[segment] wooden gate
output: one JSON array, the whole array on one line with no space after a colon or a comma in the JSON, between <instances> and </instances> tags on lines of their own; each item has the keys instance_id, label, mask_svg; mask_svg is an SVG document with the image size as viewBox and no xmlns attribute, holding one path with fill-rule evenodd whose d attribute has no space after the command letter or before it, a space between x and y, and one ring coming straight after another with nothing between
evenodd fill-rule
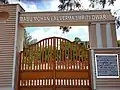
<instances>
[{"instance_id":1,"label":"wooden gate","mask_svg":"<svg viewBox=\"0 0 120 90\"><path fill-rule=\"evenodd\" d=\"M63 38L55 37L52 37L44 39L33 45L31 45L26 49L23 50L20 54L20 61L19 80L19 90L92 90L91 87L90 69L89 56L88 50L82 45L75 43Z\"/></svg>"}]
</instances>

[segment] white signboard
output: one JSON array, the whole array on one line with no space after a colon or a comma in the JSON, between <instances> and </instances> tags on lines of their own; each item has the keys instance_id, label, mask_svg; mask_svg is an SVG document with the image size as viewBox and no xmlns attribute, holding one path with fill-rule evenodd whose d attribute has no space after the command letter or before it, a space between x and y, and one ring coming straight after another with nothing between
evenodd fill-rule
<instances>
[{"instance_id":1,"label":"white signboard","mask_svg":"<svg viewBox=\"0 0 120 90\"><path fill-rule=\"evenodd\" d=\"M116 54L95 54L95 58L96 68L96 74L97 78L119 78L119 70L118 55Z\"/></svg>"}]
</instances>

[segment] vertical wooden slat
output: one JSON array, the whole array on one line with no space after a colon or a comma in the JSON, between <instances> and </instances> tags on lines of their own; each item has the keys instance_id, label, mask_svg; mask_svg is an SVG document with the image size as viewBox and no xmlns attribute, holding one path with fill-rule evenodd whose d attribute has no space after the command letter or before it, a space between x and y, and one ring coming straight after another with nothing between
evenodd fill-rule
<instances>
[{"instance_id":1,"label":"vertical wooden slat","mask_svg":"<svg viewBox=\"0 0 120 90\"><path fill-rule=\"evenodd\" d=\"M52 39L50 37L50 59L51 71L53 67L52 63L53 65L52 60L53 62L52 57L52 46L53 48L52 43Z\"/></svg>"},{"instance_id":2,"label":"vertical wooden slat","mask_svg":"<svg viewBox=\"0 0 120 90\"><path fill-rule=\"evenodd\" d=\"M25 54L23 50L23 60L22 58L23 64L23 70L25 70L25 59L24 61L25 57L24 58Z\"/></svg>"},{"instance_id":3,"label":"vertical wooden slat","mask_svg":"<svg viewBox=\"0 0 120 90\"><path fill-rule=\"evenodd\" d=\"M25 70L27 70L27 58L26 53L27 55L27 49L25 49L24 55L25 53L24 57L25 63Z\"/></svg>"},{"instance_id":4,"label":"vertical wooden slat","mask_svg":"<svg viewBox=\"0 0 120 90\"><path fill-rule=\"evenodd\" d=\"M81 87L81 79L79 79L79 82L78 82Z\"/></svg>"},{"instance_id":5,"label":"vertical wooden slat","mask_svg":"<svg viewBox=\"0 0 120 90\"><path fill-rule=\"evenodd\" d=\"M59 62L61 62L62 57L62 53L61 55L62 51L61 52L62 48L62 42L60 38L59 41L60 45L59 56ZM60 69L59 65L58 68L59 69Z\"/></svg>"},{"instance_id":6,"label":"vertical wooden slat","mask_svg":"<svg viewBox=\"0 0 120 90\"><path fill-rule=\"evenodd\" d=\"M70 57L71 57L69 62L72 62L73 60L73 56L72 52L73 50L73 46L71 42L70 45ZM70 65L71 70L73 68L72 65L71 66L68 62L68 67Z\"/></svg>"},{"instance_id":7,"label":"vertical wooden slat","mask_svg":"<svg viewBox=\"0 0 120 90\"><path fill-rule=\"evenodd\" d=\"M49 58L50 54L50 49L49 45L50 47L49 43L49 39L48 38L47 43L48 53L47 58L48 56L48 70L50 70L50 56Z\"/></svg>"},{"instance_id":8,"label":"vertical wooden slat","mask_svg":"<svg viewBox=\"0 0 120 90\"><path fill-rule=\"evenodd\" d=\"M30 65L32 71L33 63L32 65L33 61L32 58L33 60L33 50L31 45L30 50L31 50L30 54L30 58L31 64Z\"/></svg>"},{"instance_id":9,"label":"vertical wooden slat","mask_svg":"<svg viewBox=\"0 0 120 90\"><path fill-rule=\"evenodd\" d=\"M41 52L40 47L41 49L40 44L40 42L38 42L38 47L37 45L38 51L38 68L39 66L38 70L42 70L40 68L40 66L41 62L40 64L41 58Z\"/></svg>"},{"instance_id":10,"label":"vertical wooden slat","mask_svg":"<svg viewBox=\"0 0 120 90\"><path fill-rule=\"evenodd\" d=\"M32 80L30 80L30 87L32 84Z\"/></svg>"},{"instance_id":11,"label":"vertical wooden slat","mask_svg":"<svg viewBox=\"0 0 120 90\"><path fill-rule=\"evenodd\" d=\"M84 50L83 62L84 60L84 70L86 70L86 60L87 62L86 57L86 53L85 46L83 50Z\"/></svg>"},{"instance_id":12,"label":"vertical wooden slat","mask_svg":"<svg viewBox=\"0 0 120 90\"><path fill-rule=\"evenodd\" d=\"M30 70L30 48L28 46L28 51L27 55L28 59L28 70Z\"/></svg>"},{"instance_id":13,"label":"vertical wooden slat","mask_svg":"<svg viewBox=\"0 0 120 90\"><path fill-rule=\"evenodd\" d=\"M29 55L30 59L30 67L32 71L32 47L30 47L30 57Z\"/></svg>"},{"instance_id":14,"label":"vertical wooden slat","mask_svg":"<svg viewBox=\"0 0 120 90\"><path fill-rule=\"evenodd\" d=\"M42 70L44 70L44 39L42 42L42 48L41 46L42 50Z\"/></svg>"},{"instance_id":15,"label":"vertical wooden slat","mask_svg":"<svg viewBox=\"0 0 120 90\"><path fill-rule=\"evenodd\" d=\"M62 41L62 46L61 53L62 57L60 63L60 71L62 68L61 64L64 60L64 51L65 45L64 40L60 40Z\"/></svg>"},{"instance_id":16,"label":"vertical wooden slat","mask_svg":"<svg viewBox=\"0 0 120 90\"><path fill-rule=\"evenodd\" d=\"M73 56L73 61L72 62L74 63L72 63L74 71L76 69L75 66L75 60L76 62L75 57L76 46L76 42L74 45L74 43L72 44L73 52L72 50Z\"/></svg>"},{"instance_id":17,"label":"vertical wooden slat","mask_svg":"<svg viewBox=\"0 0 120 90\"><path fill-rule=\"evenodd\" d=\"M26 70L28 70L28 60L29 62L28 57L28 52L29 52L27 47L26 52Z\"/></svg>"},{"instance_id":18,"label":"vertical wooden slat","mask_svg":"<svg viewBox=\"0 0 120 90\"><path fill-rule=\"evenodd\" d=\"M71 42L66 41L68 42L66 43L69 43L68 56L67 65L69 66L69 62L71 62L72 61L71 56ZM73 67L71 66L69 67L71 68ZM66 68L67 70L67 67Z\"/></svg>"},{"instance_id":19,"label":"vertical wooden slat","mask_svg":"<svg viewBox=\"0 0 120 90\"><path fill-rule=\"evenodd\" d=\"M75 86L78 86L77 79L74 80Z\"/></svg>"},{"instance_id":20,"label":"vertical wooden slat","mask_svg":"<svg viewBox=\"0 0 120 90\"><path fill-rule=\"evenodd\" d=\"M32 57L33 65L33 69L31 70L35 70L35 45L32 46L33 52L33 57L32 55L33 59Z\"/></svg>"},{"instance_id":21,"label":"vertical wooden slat","mask_svg":"<svg viewBox=\"0 0 120 90\"><path fill-rule=\"evenodd\" d=\"M43 78L41 84L42 82L42 86L44 86L44 80Z\"/></svg>"},{"instance_id":22,"label":"vertical wooden slat","mask_svg":"<svg viewBox=\"0 0 120 90\"><path fill-rule=\"evenodd\" d=\"M81 66L80 63L80 44L78 47L78 59L79 63L78 61L79 71Z\"/></svg>"},{"instance_id":23,"label":"vertical wooden slat","mask_svg":"<svg viewBox=\"0 0 120 90\"><path fill-rule=\"evenodd\" d=\"M40 86L42 86L42 79L40 79L40 80L39 83L40 81Z\"/></svg>"},{"instance_id":24,"label":"vertical wooden slat","mask_svg":"<svg viewBox=\"0 0 120 90\"><path fill-rule=\"evenodd\" d=\"M37 86L37 78L35 81L35 86Z\"/></svg>"},{"instance_id":25,"label":"vertical wooden slat","mask_svg":"<svg viewBox=\"0 0 120 90\"><path fill-rule=\"evenodd\" d=\"M23 50L21 53L21 60L20 58L21 64L21 69L22 71L24 66L23 57Z\"/></svg>"},{"instance_id":26,"label":"vertical wooden slat","mask_svg":"<svg viewBox=\"0 0 120 90\"><path fill-rule=\"evenodd\" d=\"M79 70L81 70L81 57L80 53L81 49L80 51L80 45L77 47L79 47L78 56L78 60L79 60L78 64L79 66Z\"/></svg>"},{"instance_id":27,"label":"vertical wooden slat","mask_svg":"<svg viewBox=\"0 0 120 90\"><path fill-rule=\"evenodd\" d=\"M28 82L29 83L27 79L26 81L26 86L28 86Z\"/></svg>"},{"instance_id":28,"label":"vertical wooden slat","mask_svg":"<svg viewBox=\"0 0 120 90\"><path fill-rule=\"evenodd\" d=\"M58 69L58 65L57 64L59 63L59 59L58 50L59 46L58 48L58 38L56 38L56 62L57 60L56 67L55 66L56 70Z\"/></svg>"},{"instance_id":29,"label":"vertical wooden slat","mask_svg":"<svg viewBox=\"0 0 120 90\"><path fill-rule=\"evenodd\" d=\"M35 62L36 70L38 70L38 47L37 49L38 44L35 44L35 59L36 61Z\"/></svg>"},{"instance_id":30,"label":"vertical wooden slat","mask_svg":"<svg viewBox=\"0 0 120 90\"><path fill-rule=\"evenodd\" d=\"M47 65L46 64L48 63L47 61L47 57L46 53L47 55L46 51L47 52L46 48L47 50L47 40L45 40L45 51L44 49L45 56L44 54L45 59L45 70L47 70Z\"/></svg>"},{"instance_id":31,"label":"vertical wooden slat","mask_svg":"<svg viewBox=\"0 0 120 90\"><path fill-rule=\"evenodd\" d=\"M87 70L86 66L87 66L86 62L87 64L87 59L85 55L84 60L84 69Z\"/></svg>"},{"instance_id":32,"label":"vertical wooden slat","mask_svg":"<svg viewBox=\"0 0 120 90\"><path fill-rule=\"evenodd\" d=\"M73 85L72 78L71 80L70 78L71 84L72 87Z\"/></svg>"},{"instance_id":33,"label":"vertical wooden slat","mask_svg":"<svg viewBox=\"0 0 120 90\"><path fill-rule=\"evenodd\" d=\"M33 56L34 66L34 70L36 70L36 44L34 44L33 47L33 54L34 52ZM35 80L34 81L35 83Z\"/></svg>"},{"instance_id":34,"label":"vertical wooden slat","mask_svg":"<svg viewBox=\"0 0 120 90\"><path fill-rule=\"evenodd\" d=\"M29 59L30 63L30 70L32 70L32 47L29 47L30 50L29 55L30 61Z\"/></svg>"},{"instance_id":35,"label":"vertical wooden slat","mask_svg":"<svg viewBox=\"0 0 120 90\"><path fill-rule=\"evenodd\" d=\"M20 80L20 86L22 86L22 80Z\"/></svg>"},{"instance_id":36,"label":"vertical wooden slat","mask_svg":"<svg viewBox=\"0 0 120 90\"><path fill-rule=\"evenodd\" d=\"M77 65L78 61L78 44L76 47L76 68L78 71L78 63Z\"/></svg>"},{"instance_id":37,"label":"vertical wooden slat","mask_svg":"<svg viewBox=\"0 0 120 90\"><path fill-rule=\"evenodd\" d=\"M45 85L44 84L43 79L41 79L41 86Z\"/></svg>"},{"instance_id":38,"label":"vertical wooden slat","mask_svg":"<svg viewBox=\"0 0 120 90\"><path fill-rule=\"evenodd\" d=\"M66 70L66 62L68 59L67 58L67 54L66 54L68 46L67 44L68 44L66 40L65 39L65 44L64 57L64 61L62 65L64 70L65 68ZM65 63L65 67L64 69L64 65Z\"/></svg>"},{"instance_id":39,"label":"vertical wooden slat","mask_svg":"<svg viewBox=\"0 0 120 90\"><path fill-rule=\"evenodd\" d=\"M56 84L55 86L56 74L56 58L55 60L56 56L56 51L55 53L56 49L56 38L53 38L53 90L55 90Z\"/></svg>"},{"instance_id":40,"label":"vertical wooden slat","mask_svg":"<svg viewBox=\"0 0 120 90\"><path fill-rule=\"evenodd\" d=\"M40 62L39 57L39 52L38 54L39 50L39 43L37 43L36 47L37 51L36 49L37 53L36 52L37 56L37 70L39 70L39 60Z\"/></svg>"},{"instance_id":41,"label":"vertical wooden slat","mask_svg":"<svg viewBox=\"0 0 120 90\"><path fill-rule=\"evenodd\" d=\"M61 48L62 52L62 58L61 62L65 61L64 60L64 56L65 44L64 40L62 40L62 50ZM62 69L62 65L60 63L60 71Z\"/></svg>"},{"instance_id":42,"label":"vertical wooden slat","mask_svg":"<svg viewBox=\"0 0 120 90\"><path fill-rule=\"evenodd\" d=\"M84 59L83 52L84 52L82 48L82 70L84 70Z\"/></svg>"},{"instance_id":43,"label":"vertical wooden slat","mask_svg":"<svg viewBox=\"0 0 120 90\"><path fill-rule=\"evenodd\" d=\"M49 79L46 79L46 83L48 87L49 85Z\"/></svg>"},{"instance_id":44,"label":"vertical wooden slat","mask_svg":"<svg viewBox=\"0 0 120 90\"><path fill-rule=\"evenodd\" d=\"M39 65L41 71L42 69L42 65L41 67L42 63L42 47L41 42L39 42L40 48L40 64Z\"/></svg>"},{"instance_id":45,"label":"vertical wooden slat","mask_svg":"<svg viewBox=\"0 0 120 90\"><path fill-rule=\"evenodd\" d=\"M40 86L40 78L38 81L38 86Z\"/></svg>"},{"instance_id":46,"label":"vertical wooden slat","mask_svg":"<svg viewBox=\"0 0 120 90\"><path fill-rule=\"evenodd\" d=\"M61 87L61 79L59 79L59 84Z\"/></svg>"}]
</instances>

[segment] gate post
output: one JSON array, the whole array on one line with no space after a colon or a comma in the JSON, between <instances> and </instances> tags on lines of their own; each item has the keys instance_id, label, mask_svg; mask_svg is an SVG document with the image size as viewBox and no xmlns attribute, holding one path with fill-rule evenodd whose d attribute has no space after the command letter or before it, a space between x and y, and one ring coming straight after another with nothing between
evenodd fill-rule
<instances>
[{"instance_id":1,"label":"gate post","mask_svg":"<svg viewBox=\"0 0 120 90\"><path fill-rule=\"evenodd\" d=\"M109 21L103 22L91 22L89 25L89 34L90 48L108 48L117 47L117 39L116 34L115 21L113 20L111 21L107 22Z\"/></svg>"},{"instance_id":2,"label":"gate post","mask_svg":"<svg viewBox=\"0 0 120 90\"><path fill-rule=\"evenodd\" d=\"M7 4L5 5L0 5L0 32L1 30L0 35L0 90L15 90L16 86L15 88L16 75L17 71L16 70L16 64L18 60L17 57L17 53L19 53L19 46L17 42L18 42L18 31L19 27L18 29L19 23L19 13L25 11L19 6L21 5L15 4Z\"/></svg>"},{"instance_id":3,"label":"gate post","mask_svg":"<svg viewBox=\"0 0 120 90\"><path fill-rule=\"evenodd\" d=\"M96 79L95 72L95 68L94 55L94 50L92 48L90 51L90 58L91 56L90 61L91 67L90 65L91 69L91 75L92 73L91 77L92 81L91 79L92 83L92 89L95 90L96 90Z\"/></svg>"}]
</instances>

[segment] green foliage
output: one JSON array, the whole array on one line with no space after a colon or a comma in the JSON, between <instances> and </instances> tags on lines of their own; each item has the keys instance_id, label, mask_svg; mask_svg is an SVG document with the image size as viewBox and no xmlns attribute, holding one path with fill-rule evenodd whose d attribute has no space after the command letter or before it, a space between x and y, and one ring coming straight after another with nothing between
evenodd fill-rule
<instances>
[{"instance_id":1,"label":"green foliage","mask_svg":"<svg viewBox=\"0 0 120 90\"><path fill-rule=\"evenodd\" d=\"M82 5L81 1L84 1L82 0L59 0L60 4L58 6L59 11L71 11L80 10L82 6ZM117 0L89 0L90 2L89 8L90 7L92 7L93 8L98 5L98 4L102 6L102 8L106 8L105 7L106 4L110 5L114 5L114 2ZM68 31L72 28L68 28L71 26L62 26L63 28L62 27L63 33L66 32L70 32ZM120 26L120 17L115 17L116 19L116 23L118 29Z\"/></svg>"},{"instance_id":2,"label":"green foliage","mask_svg":"<svg viewBox=\"0 0 120 90\"><path fill-rule=\"evenodd\" d=\"M37 39L32 39L32 37L25 29L24 32L24 38L23 47L25 48L29 47L27 46L33 44L37 42Z\"/></svg>"},{"instance_id":3,"label":"green foliage","mask_svg":"<svg viewBox=\"0 0 120 90\"><path fill-rule=\"evenodd\" d=\"M60 4L58 7L59 9L59 11L71 11L76 9L80 10L81 5L80 0L59 0Z\"/></svg>"},{"instance_id":4,"label":"green foliage","mask_svg":"<svg viewBox=\"0 0 120 90\"><path fill-rule=\"evenodd\" d=\"M59 61L66 60L70 60L72 61L77 60L81 60L81 58L86 57L87 53L86 52L86 48L83 44L79 43L76 42L81 42L81 39L79 37L75 37L74 41L75 40L76 41L70 42L71 41L62 40L58 43L60 43L59 46L56 46L54 47L50 45L48 46L43 46L42 44L42 46L38 43L31 45L30 45L26 48L24 49L23 54L23 60L21 61L25 61L23 62L29 65L29 67L31 67L30 65L33 63L37 64L41 62L47 62L53 60Z\"/></svg>"},{"instance_id":5,"label":"green foliage","mask_svg":"<svg viewBox=\"0 0 120 90\"><path fill-rule=\"evenodd\" d=\"M118 47L120 47L120 40L118 40L117 43L118 43Z\"/></svg>"},{"instance_id":6,"label":"green foliage","mask_svg":"<svg viewBox=\"0 0 120 90\"><path fill-rule=\"evenodd\" d=\"M76 43L81 42L81 39L79 37L75 37L74 40L74 42L78 42Z\"/></svg>"},{"instance_id":7,"label":"green foliage","mask_svg":"<svg viewBox=\"0 0 120 90\"><path fill-rule=\"evenodd\" d=\"M69 26L60 26L60 29L62 29L63 33L68 32L70 32L68 31L72 28Z\"/></svg>"},{"instance_id":8,"label":"green foliage","mask_svg":"<svg viewBox=\"0 0 120 90\"><path fill-rule=\"evenodd\" d=\"M116 0L89 0L91 4L89 6L93 8L98 4L102 5L103 9L104 8L106 4L111 5L113 5Z\"/></svg>"},{"instance_id":9,"label":"green foliage","mask_svg":"<svg viewBox=\"0 0 120 90\"><path fill-rule=\"evenodd\" d=\"M9 4L8 0L0 0L0 2L2 2L4 4Z\"/></svg>"},{"instance_id":10,"label":"green foliage","mask_svg":"<svg viewBox=\"0 0 120 90\"><path fill-rule=\"evenodd\" d=\"M83 6L82 5L81 1L84 1L82 0L59 0L60 4L58 7L59 9L59 11L64 11L77 10L81 10L79 9ZM114 5L114 2L117 0L88 0L90 1L90 5L89 6L93 8L97 5L99 4L102 5L103 9L107 3L109 5Z\"/></svg>"},{"instance_id":11,"label":"green foliage","mask_svg":"<svg viewBox=\"0 0 120 90\"><path fill-rule=\"evenodd\" d=\"M79 0L59 0L60 4L58 7L60 9L57 11L71 11L76 10L74 9L80 10L81 6L81 4ZM60 30L61 28L64 34L64 32L70 32L68 31L72 28L69 26L60 26Z\"/></svg>"}]
</instances>

